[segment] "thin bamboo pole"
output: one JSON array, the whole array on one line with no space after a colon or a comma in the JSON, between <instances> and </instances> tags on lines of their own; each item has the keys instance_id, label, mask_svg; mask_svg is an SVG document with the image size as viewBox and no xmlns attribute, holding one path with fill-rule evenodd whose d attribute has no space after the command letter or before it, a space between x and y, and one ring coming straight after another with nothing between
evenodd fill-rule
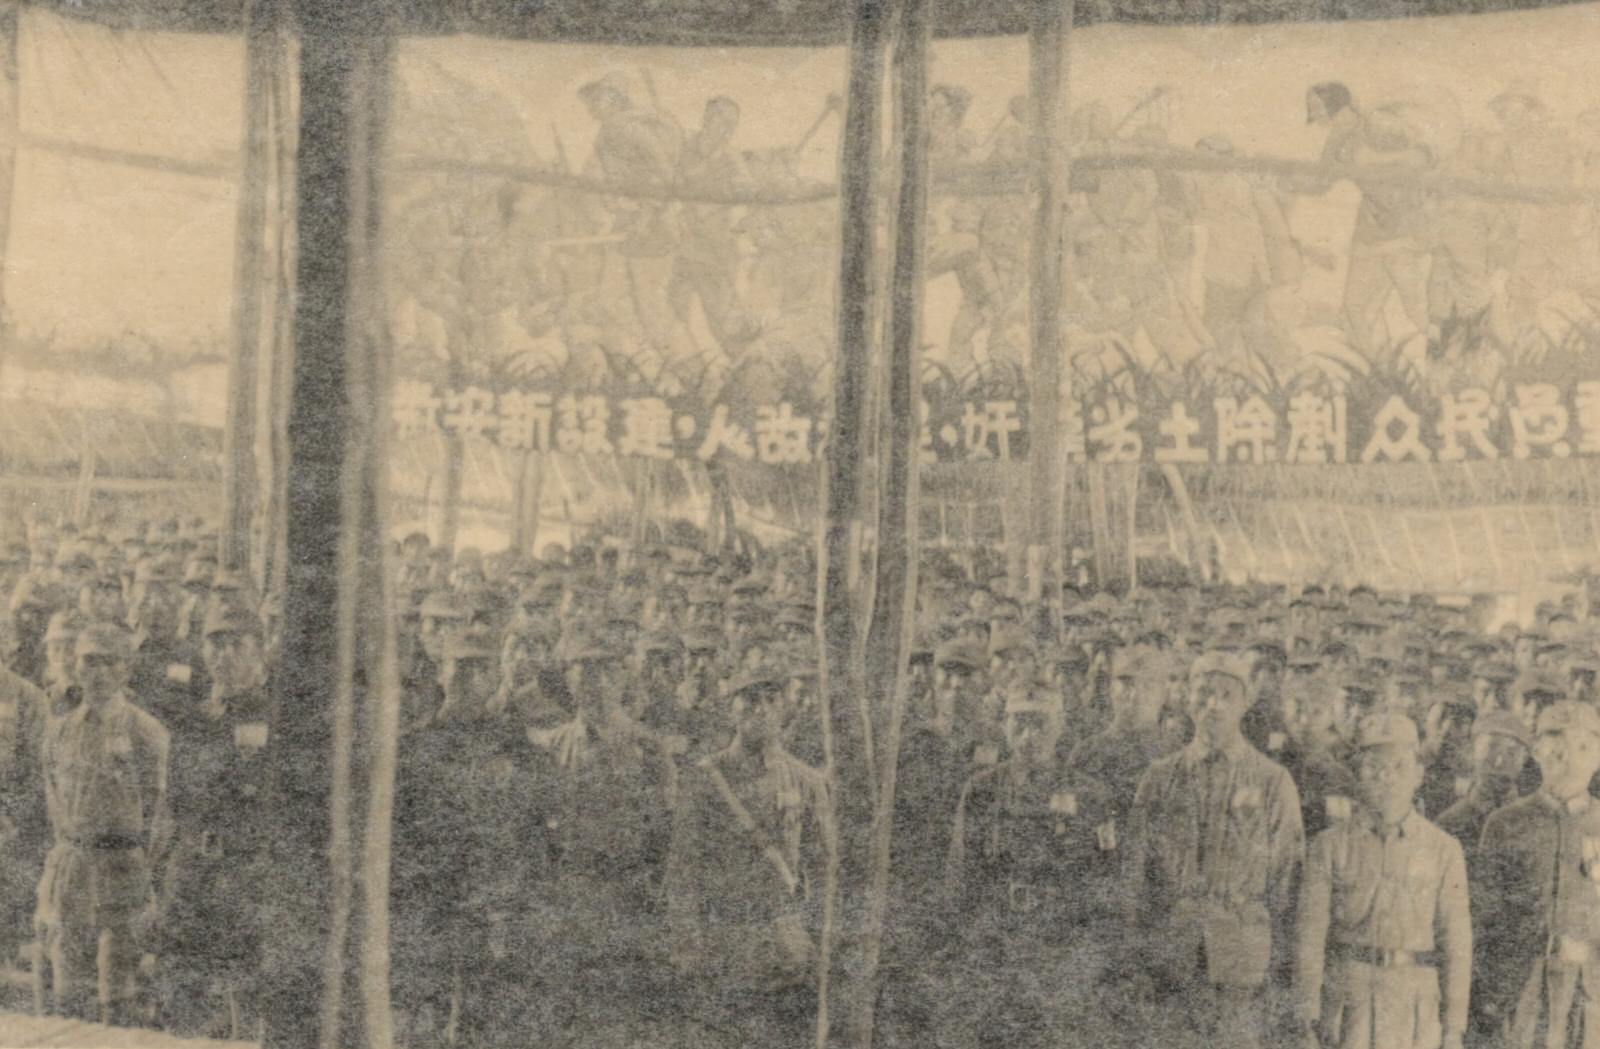
<instances>
[{"instance_id":1,"label":"thin bamboo pole","mask_svg":"<svg viewBox=\"0 0 1600 1049\"><path fill-rule=\"evenodd\" d=\"M0 375L11 346L11 329L4 291L5 262L9 252L9 234L12 220L16 165L20 132L20 84L18 60L19 4L16 0L6 0L0 7Z\"/></svg>"},{"instance_id":2,"label":"thin bamboo pole","mask_svg":"<svg viewBox=\"0 0 1600 1049\"><path fill-rule=\"evenodd\" d=\"M863 395L870 377L873 289L877 267L877 175L888 8L884 0L854 0L846 108L841 142L840 265L836 307L837 338L832 401L822 472L822 511L818 549L819 700L825 763L830 779L837 847L828 858L818 956L818 1008L816 1040L819 1047L847 1044L860 952L859 945L843 935L861 929L870 860L870 829L875 788L871 716L866 704L856 597L850 586L858 560L864 430Z\"/></svg>"},{"instance_id":3,"label":"thin bamboo pole","mask_svg":"<svg viewBox=\"0 0 1600 1049\"><path fill-rule=\"evenodd\" d=\"M858 1049L871 1049L878 973L888 901L894 804L900 741L909 689L909 660L915 628L920 522L920 349L928 220L928 0L899 0L893 67L895 141L898 166L890 230L892 267L890 279L885 382L877 399L883 421L877 446L880 490L872 610L866 646L866 682L870 695L888 695L887 725L877 752L877 795L872 817L871 866L862 962L849 1021L850 1041Z\"/></svg>"},{"instance_id":4,"label":"thin bamboo pole","mask_svg":"<svg viewBox=\"0 0 1600 1049\"><path fill-rule=\"evenodd\" d=\"M244 167L239 185L234 235L234 297L232 307L232 356L229 367L224 437L222 515L219 533L218 563L225 570L248 568L251 561L251 532L258 485L256 453L257 395L264 306L267 299L265 238L268 206L268 172L271 144L271 86L281 5L274 0L247 0L244 9L245 86L242 154Z\"/></svg>"},{"instance_id":5,"label":"thin bamboo pole","mask_svg":"<svg viewBox=\"0 0 1600 1049\"><path fill-rule=\"evenodd\" d=\"M1067 255L1065 248L1066 173L1065 92L1068 43L1075 0L1037 0L1029 7L1029 139L1028 178L1035 211L1029 250L1029 305L1030 385L1028 577L1026 592L1035 601L1042 595L1053 610L1059 602L1062 552L1057 543L1063 506L1058 430L1061 411L1063 342L1062 303Z\"/></svg>"}]
</instances>

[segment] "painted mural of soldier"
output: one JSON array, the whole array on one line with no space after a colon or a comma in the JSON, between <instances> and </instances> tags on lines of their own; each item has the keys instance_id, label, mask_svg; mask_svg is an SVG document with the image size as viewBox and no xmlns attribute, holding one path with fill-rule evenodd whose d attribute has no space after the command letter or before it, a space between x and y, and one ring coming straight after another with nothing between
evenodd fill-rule
<instances>
[{"instance_id":1,"label":"painted mural of soldier","mask_svg":"<svg viewBox=\"0 0 1600 1049\"><path fill-rule=\"evenodd\" d=\"M1371 357L1398 344L1402 332L1378 332L1386 310L1393 297L1413 331L1426 332L1428 323L1427 294L1431 259L1424 238L1427 231L1426 197L1418 188L1364 185L1350 244L1343 300L1344 319L1352 342ZM1328 129L1320 161L1341 166L1361 165L1419 172L1434 168L1438 158L1414 126L1406 106L1397 102L1368 110L1359 108L1349 88L1341 82L1322 82L1309 88L1306 98L1308 123ZM1295 180L1299 192L1324 193L1337 179L1328 177Z\"/></svg>"}]
</instances>

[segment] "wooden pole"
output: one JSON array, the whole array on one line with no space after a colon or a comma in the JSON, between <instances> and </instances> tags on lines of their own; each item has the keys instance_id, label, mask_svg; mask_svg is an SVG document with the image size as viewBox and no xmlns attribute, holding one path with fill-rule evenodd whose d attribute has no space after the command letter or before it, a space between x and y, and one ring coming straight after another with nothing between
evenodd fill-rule
<instances>
[{"instance_id":1,"label":"wooden pole","mask_svg":"<svg viewBox=\"0 0 1600 1049\"><path fill-rule=\"evenodd\" d=\"M833 368L833 396L822 466L822 515L818 551L818 634L821 654L819 689L825 763L829 775L838 848L827 864L822 930L819 938L817 1045L844 1045L861 954L859 933L865 921L874 785L870 712L866 704L857 606L849 585L857 558L864 440L863 397L870 375L873 288L876 274L877 178L887 13L885 0L854 0L846 110L841 138L840 265L836 302L837 354Z\"/></svg>"},{"instance_id":2,"label":"wooden pole","mask_svg":"<svg viewBox=\"0 0 1600 1049\"><path fill-rule=\"evenodd\" d=\"M6 261L8 254L17 151L20 134L20 86L17 48L18 44L20 4L13 0L0 3L0 375L10 350L12 327L4 293Z\"/></svg>"},{"instance_id":3,"label":"wooden pole","mask_svg":"<svg viewBox=\"0 0 1600 1049\"><path fill-rule=\"evenodd\" d=\"M378 228L382 197L378 178L391 62L379 0L348 0L340 4L300 4L300 104L298 168L296 346L288 425L287 586L276 739L279 825L274 840L275 907L264 982L268 1046L383 1046L393 1044L388 1012L387 938L389 834L392 812L398 681L389 607L383 511L386 500L386 349L382 346Z\"/></svg>"},{"instance_id":4,"label":"wooden pole","mask_svg":"<svg viewBox=\"0 0 1600 1049\"><path fill-rule=\"evenodd\" d=\"M232 315L233 352L228 374L228 395L224 436L222 519L219 534L218 566L226 570L246 569L251 561L251 529L258 484L256 465L256 409L263 310L266 295L264 234L266 229L269 151L271 147L271 78L276 49L278 3L274 0L244 0L245 78L243 125L243 169L238 188L235 234L235 276Z\"/></svg>"},{"instance_id":5,"label":"wooden pole","mask_svg":"<svg viewBox=\"0 0 1600 1049\"><path fill-rule=\"evenodd\" d=\"M276 56L271 71L271 97L274 127L274 168L277 211L274 232L274 254L277 270L273 292L273 333L268 364L262 423L266 431L265 450L269 466L263 514L263 542L259 580L263 592L282 593L286 585L287 525L288 402L293 379L294 342L293 338L294 286L293 265L294 207L292 151L287 131L293 119L292 86L286 60L287 48L286 34L280 32L275 41ZM277 0L280 10L289 0ZM288 21L280 15L280 24Z\"/></svg>"},{"instance_id":6,"label":"wooden pole","mask_svg":"<svg viewBox=\"0 0 1600 1049\"><path fill-rule=\"evenodd\" d=\"M1065 67L1074 0L1039 0L1029 5L1029 180L1035 211L1029 257L1030 415L1029 451L1030 503L1028 538L1029 596L1046 596L1052 609L1059 603L1061 550L1056 548L1063 506L1058 435L1062 391L1064 246L1067 160L1063 127Z\"/></svg>"},{"instance_id":7,"label":"wooden pole","mask_svg":"<svg viewBox=\"0 0 1600 1049\"><path fill-rule=\"evenodd\" d=\"M873 609L867 637L865 674L870 694L888 696L887 726L878 752L878 788L872 826L870 890L862 962L849 1021L850 1039L856 1049L871 1049L878 969L888 902L893 819L899 748L909 685L909 659L915 631L920 537L920 355L928 216L928 0L899 0L893 68L894 114L898 166L890 230L892 266L887 331L886 373L877 402L881 417L878 455L880 488Z\"/></svg>"}]
</instances>

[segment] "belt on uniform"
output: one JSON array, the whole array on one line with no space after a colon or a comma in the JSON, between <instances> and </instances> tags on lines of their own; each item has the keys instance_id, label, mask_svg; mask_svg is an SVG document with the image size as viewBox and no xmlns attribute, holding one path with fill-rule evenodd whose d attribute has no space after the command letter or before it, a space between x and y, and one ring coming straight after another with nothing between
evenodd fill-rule
<instances>
[{"instance_id":1,"label":"belt on uniform","mask_svg":"<svg viewBox=\"0 0 1600 1049\"><path fill-rule=\"evenodd\" d=\"M82 836L69 835L66 839L68 845L81 849L108 851L129 851L143 848L144 842L140 837L131 835L105 834Z\"/></svg>"},{"instance_id":2,"label":"belt on uniform","mask_svg":"<svg viewBox=\"0 0 1600 1049\"><path fill-rule=\"evenodd\" d=\"M1408 967L1432 967L1438 964L1438 952L1430 951L1423 952L1380 948L1370 946L1341 944L1335 947L1336 953L1343 959L1381 968Z\"/></svg>"}]
</instances>

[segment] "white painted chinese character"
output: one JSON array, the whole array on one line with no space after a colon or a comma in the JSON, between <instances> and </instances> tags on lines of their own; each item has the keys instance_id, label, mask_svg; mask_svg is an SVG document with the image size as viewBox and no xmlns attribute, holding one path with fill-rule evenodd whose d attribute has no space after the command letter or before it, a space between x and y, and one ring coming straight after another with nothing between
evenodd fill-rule
<instances>
[{"instance_id":1,"label":"white painted chinese character","mask_svg":"<svg viewBox=\"0 0 1600 1049\"><path fill-rule=\"evenodd\" d=\"M1192 438L1201 430L1201 422L1189 415L1186 404L1181 401L1175 401L1170 405L1168 417L1158 424L1158 431L1172 443L1163 444L1154 451L1154 460L1159 463L1206 463L1209 458L1206 448L1193 444Z\"/></svg>"},{"instance_id":2,"label":"white painted chinese character","mask_svg":"<svg viewBox=\"0 0 1600 1049\"><path fill-rule=\"evenodd\" d=\"M1095 405L1090 414L1089 441L1098 446L1095 456L1097 462L1136 462L1141 458L1143 451L1142 436L1131 428L1138 418L1137 406L1131 403L1125 405L1115 398L1109 404Z\"/></svg>"},{"instance_id":3,"label":"white painted chinese character","mask_svg":"<svg viewBox=\"0 0 1600 1049\"><path fill-rule=\"evenodd\" d=\"M1565 438L1570 425L1570 411L1562 401L1560 388L1553 384L1520 384L1515 387L1516 404L1507 410L1513 437L1513 456L1519 459L1529 458L1535 448L1546 448L1554 457L1568 457L1572 448Z\"/></svg>"},{"instance_id":4,"label":"white painted chinese character","mask_svg":"<svg viewBox=\"0 0 1600 1049\"><path fill-rule=\"evenodd\" d=\"M395 385L391 403L391 416L398 431L403 435L426 434L436 432L438 425L438 415L440 400L431 384L417 381L401 381Z\"/></svg>"},{"instance_id":5,"label":"white painted chinese character","mask_svg":"<svg viewBox=\"0 0 1600 1049\"><path fill-rule=\"evenodd\" d=\"M1374 419L1372 435L1361 456L1361 463L1371 463L1381 459L1400 461L1410 458L1422 461L1431 461L1432 453L1421 440L1421 417L1408 406L1400 395L1392 395ZM1393 430L1396 426L1401 430L1397 435Z\"/></svg>"},{"instance_id":6,"label":"white painted chinese character","mask_svg":"<svg viewBox=\"0 0 1600 1049\"><path fill-rule=\"evenodd\" d=\"M443 398L444 411L441 420L443 427L464 438L479 437L496 428L498 419L495 409L495 397L493 393L477 387L470 387L464 390L446 393Z\"/></svg>"},{"instance_id":7,"label":"white painted chinese character","mask_svg":"<svg viewBox=\"0 0 1600 1049\"><path fill-rule=\"evenodd\" d=\"M1434 428L1441 440L1438 456L1440 462L1462 461L1468 457L1468 449L1461 444L1462 438L1466 438L1480 457L1487 459L1497 459L1500 453L1488 436L1488 431L1497 410L1491 403L1488 392L1481 389L1467 389L1458 396L1442 395L1440 403L1440 417Z\"/></svg>"},{"instance_id":8,"label":"white painted chinese character","mask_svg":"<svg viewBox=\"0 0 1600 1049\"><path fill-rule=\"evenodd\" d=\"M1329 399L1312 392L1302 392L1291 399L1287 414L1289 436L1285 459L1288 463L1309 464L1344 463L1347 457L1348 436L1345 398L1340 396Z\"/></svg>"},{"instance_id":9,"label":"white painted chinese character","mask_svg":"<svg viewBox=\"0 0 1600 1049\"><path fill-rule=\"evenodd\" d=\"M749 435L744 429L729 420L727 405L718 404L707 427L706 437L696 453L702 461L710 461L719 450L725 450L738 458L747 461L753 457L753 450Z\"/></svg>"},{"instance_id":10,"label":"white painted chinese character","mask_svg":"<svg viewBox=\"0 0 1600 1049\"><path fill-rule=\"evenodd\" d=\"M764 463L791 463L802 464L811 462L810 439L813 423L810 418L794 415L792 407L788 402L781 402L776 408L764 406L757 409L754 430L758 460Z\"/></svg>"},{"instance_id":11,"label":"white painted chinese character","mask_svg":"<svg viewBox=\"0 0 1600 1049\"><path fill-rule=\"evenodd\" d=\"M622 433L617 443L618 453L625 456L639 456L663 460L673 458L673 418L671 408L664 399L657 397L624 399L620 404L622 415Z\"/></svg>"},{"instance_id":12,"label":"white painted chinese character","mask_svg":"<svg viewBox=\"0 0 1600 1049\"><path fill-rule=\"evenodd\" d=\"M1213 403L1217 418L1217 460L1222 463L1232 460L1264 464L1276 458L1277 419L1269 405L1258 395L1252 395L1241 407L1233 397L1216 398Z\"/></svg>"},{"instance_id":13,"label":"white painted chinese character","mask_svg":"<svg viewBox=\"0 0 1600 1049\"><path fill-rule=\"evenodd\" d=\"M1060 455L1070 462L1084 462L1088 456L1087 441L1081 404L1075 397L1067 396L1063 400L1059 434Z\"/></svg>"},{"instance_id":14,"label":"white painted chinese character","mask_svg":"<svg viewBox=\"0 0 1600 1049\"><path fill-rule=\"evenodd\" d=\"M591 395L579 398L572 395L564 395L555 403L556 421L555 444L557 450L564 453L611 454L613 449L608 437L610 408L603 397Z\"/></svg>"},{"instance_id":15,"label":"white painted chinese character","mask_svg":"<svg viewBox=\"0 0 1600 1049\"><path fill-rule=\"evenodd\" d=\"M1020 431L1021 423L1017 415L1017 403L1013 400L985 402L981 410L974 404L965 404L962 419L966 447L970 458L981 459L996 457L1003 461L1010 459L1010 436ZM990 448L991 437L996 442L992 453Z\"/></svg>"},{"instance_id":16,"label":"white painted chinese character","mask_svg":"<svg viewBox=\"0 0 1600 1049\"><path fill-rule=\"evenodd\" d=\"M918 406L919 444L919 459L924 464L937 463L937 453L934 447L932 429L930 423L930 407L926 399L919 399Z\"/></svg>"},{"instance_id":17,"label":"white painted chinese character","mask_svg":"<svg viewBox=\"0 0 1600 1049\"><path fill-rule=\"evenodd\" d=\"M1579 451L1584 454L1600 454L1600 381L1590 381L1578 382L1575 402L1577 423L1580 430Z\"/></svg>"},{"instance_id":18,"label":"white painted chinese character","mask_svg":"<svg viewBox=\"0 0 1600 1049\"><path fill-rule=\"evenodd\" d=\"M542 392L526 392L514 390L501 395L498 404L499 443L502 447L520 450L545 451L551 448L551 394Z\"/></svg>"}]
</instances>

